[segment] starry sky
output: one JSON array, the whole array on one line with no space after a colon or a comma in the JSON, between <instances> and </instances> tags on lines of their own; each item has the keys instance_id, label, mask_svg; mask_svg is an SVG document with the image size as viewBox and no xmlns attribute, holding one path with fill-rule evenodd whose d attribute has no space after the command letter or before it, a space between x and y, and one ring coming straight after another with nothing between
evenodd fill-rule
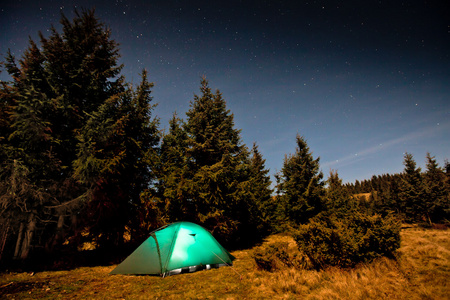
<instances>
[{"instance_id":1,"label":"starry sky","mask_svg":"<svg viewBox=\"0 0 450 300\"><path fill-rule=\"evenodd\" d=\"M146 67L155 86L153 90L154 102L159 103L154 112L161 120L161 130L168 126L168 122L175 110L183 119L194 94L199 94L200 77L205 75L213 89L219 89L235 119L235 127L241 129L242 142L250 147L256 142L272 175L282 168L284 155L295 152L297 133L305 137L314 157L320 156L321 167L326 178L331 169L337 170L344 182L367 179L374 175L402 172L404 152L412 153L419 167L425 168L425 153L430 152L442 167L445 159L450 159L450 11L443 0L338 1L238 0L190 0L102 1L90 0L70 1L0 0L0 55L4 55L9 47L16 57L21 56L28 43L28 36L38 42L38 30L46 35L52 23L58 30L61 12L72 20L74 8L96 8L96 14L111 30L113 39L120 43L121 62L125 65L122 73L129 82L138 83L141 70ZM0 80L9 79L3 71Z\"/></svg>"}]
</instances>

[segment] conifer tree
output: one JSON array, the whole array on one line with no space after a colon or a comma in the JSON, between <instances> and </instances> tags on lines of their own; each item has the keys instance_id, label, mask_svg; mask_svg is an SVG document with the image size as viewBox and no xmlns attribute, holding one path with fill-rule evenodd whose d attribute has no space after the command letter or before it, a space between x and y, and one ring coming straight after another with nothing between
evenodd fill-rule
<instances>
[{"instance_id":1,"label":"conifer tree","mask_svg":"<svg viewBox=\"0 0 450 300\"><path fill-rule=\"evenodd\" d=\"M354 194L362 193L361 192L361 184L359 180L357 180L355 181L354 190Z\"/></svg>"},{"instance_id":2,"label":"conifer tree","mask_svg":"<svg viewBox=\"0 0 450 300\"><path fill-rule=\"evenodd\" d=\"M140 201L140 194L152 180L151 162L156 154L156 146L159 140L157 129L158 120L151 118L151 101L150 90L153 85L147 81L147 73L144 69L142 76L142 81L135 92L128 88L119 96L110 97L97 111L92 113L88 121L78 136L78 157L74 162L74 177L81 182L88 185L85 194L89 204L86 210L87 219L83 222L89 229L90 234L94 237L101 236L100 244L119 244L123 242L125 226L136 228L140 225L130 226L135 218Z\"/></svg>"},{"instance_id":3,"label":"conifer tree","mask_svg":"<svg viewBox=\"0 0 450 300\"><path fill-rule=\"evenodd\" d=\"M400 215L402 207L401 202L401 201L399 196L401 191L400 186L403 177L402 174L395 174L391 176L390 181L389 188L390 186L390 197L388 201L386 202L389 204L389 208L394 212Z\"/></svg>"},{"instance_id":4,"label":"conifer tree","mask_svg":"<svg viewBox=\"0 0 450 300\"><path fill-rule=\"evenodd\" d=\"M334 170L330 170L329 176L326 182L327 185L326 190L326 208L331 212L343 215L354 212L356 208L354 199L351 197L347 189L343 185L342 179L339 177L338 172Z\"/></svg>"},{"instance_id":5,"label":"conifer tree","mask_svg":"<svg viewBox=\"0 0 450 300\"><path fill-rule=\"evenodd\" d=\"M394 211L393 198L393 190L391 186L392 180L390 174L386 174L377 177L377 188L376 192L377 192L375 201L372 206L374 212L384 215Z\"/></svg>"},{"instance_id":6,"label":"conifer tree","mask_svg":"<svg viewBox=\"0 0 450 300\"><path fill-rule=\"evenodd\" d=\"M11 115L13 110L13 106L15 106L15 102L12 96L12 88L5 82L0 81L0 86L0 162L5 162L7 159L7 149L9 145L8 141L8 137L12 134L12 128Z\"/></svg>"},{"instance_id":7,"label":"conifer tree","mask_svg":"<svg viewBox=\"0 0 450 300\"><path fill-rule=\"evenodd\" d=\"M417 168L413 155L409 153L405 153L404 158L404 162L405 167L402 180L400 184L400 192L399 197L401 202L402 210L406 217L408 221L424 221L425 219L426 206L423 198L424 192L423 187L423 180L421 172L421 168Z\"/></svg>"},{"instance_id":8,"label":"conifer tree","mask_svg":"<svg viewBox=\"0 0 450 300\"><path fill-rule=\"evenodd\" d=\"M281 194L281 209L285 218L298 224L304 223L323 209L323 202L324 190L323 175L319 167L319 162L320 158L314 159L305 139L301 136L298 134L296 138L297 146L295 154L286 155L284 161L283 167L280 173L280 183L278 187Z\"/></svg>"},{"instance_id":9,"label":"conifer tree","mask_svg":"<svg viewBox=\"0 0 450 300\"><path fill-rule=\"evenodd\" d=\"M450 164L449 160L446 159L444 163L444 171L447 177L450 177Z\"/></svg>"},{"instance_id":10,"label":"conifer tree","mask_svg":"<svg viewBox=\"0 0 450 300\"><path fill-rule=\"evenodd\" d=\"M189 186L191 173L187 165L187 158L186 153L188 145L187 133L183 128L184 123L175 112L169 123L169 132L163 136L160 152L160 182L157 188L159 191L159 200L163 205L162 211L164 212L165 218L165 222L172 222L186 220L195 220L195 211L192 205Z\"/></svg>"},{"instance_id":11,"label":"conifer tree","mask_svg":"<svg viewBox=\"0 0 450 300\"><path fill-rule=\"evenodd\" d=\"M272 196L272 193L270 176L268 175L269 171L265 166L265 160L259 150L255 142L251 151L250 168L251 178L250 183L251 193L251 197L255 197L253 201L258 207L254 212L254 214L261 213L259 220L254 221L261 223L262 226L266 225L272 227L276 224L273 223L276 222L275 217L276 204Z\"/></svg>"},{"instance_id":12,"label":"conifer tree","mask_svg":"<svg viewBox=\"0 0 450 300\"><path fill-rule=\"evenodd\" d=\"M240 138L240 130L234 129L234 117L226 107L226 103L218 89L214 94L211 90L206 79L202 78L200 87L201 95L195 95L190 110L186 113L188 120L185 129L189 136L189 143L188 154L193 167L198 170L204 166L210 166L222 160L224 154L240 157L239 156L245 148L241 143Z\"/></svg>"},{"instance_id":13,"label":"conifer tree","mask_svg":"<svg viewBox=\"0 0 450 300\"><path fill-rule=\"evenodd\" d=\"M444 172L442 168L440 168L435 158L430 155L428 152L426 156L427 161L426 166L426 171L424 175L424 184L425 188L424 195L424 200L426 207L426 211L429 222L439 222L448 219L450 216L450 192L448 183Z\"/></svg>"},{"instance_id":14,"label":"conifer tree","mask_svg":"<svg viewBox=\"0 0 450 300\"><path fill-rule=\"evenodd\" d=\"M244 234L257 226L257 224L250 224L247 217L249 212L255 205L249 202L248 191L250 177L249 166L249 154L247 148L240 141L240 130L234 128L234 117L226 107L226 103L218 89L214 94L210 89L207 81L204 77L201 81L201 95L195 95L189 110L186 114L188 118L184 127L187 134L186 162L190 177L185 182L189 203L194 211L196 220L214 233L223 243L240 243L255 237Z\"/></svg>"},{"instance_id":15,"label":"conifer tree","mask_svg":"<svg viewBox=\"0 0 450 300\"><path fill-rule=\"evenodd\" d=\"M19 68L9 51L6 65L8 73L13 77L13 82L2 86L2 94L6 96L4 101L9 103L8 111L10 128L9 135L3 139L2 144L4 158L0 175L6 195L1 198L7 208L4 213L12 219L16 226L24 230L17 230L15 258L27 258L33 243L38 219L46 221L52 218L52 212L49 208L59 203L54 199L57 188L62 181L57 176L61 171L61 165L53 150L60 142L52 133L52 124L49 117L54 111L54 105L47 95L50 87L45 82L46 73L43 67L44 57L34 42L30 39L30 46L25 52ZM16 187L20 187L19 194ZM9 223L8 219L4 222Z\"/></svg>"},{"instance_id":16,"label":"conifer tree","mask_svg":"<svg viewBox=\"0 0 450 300\"><path fill-rule=\"evenodd\" d=\"M106 232L100 236L110 243L120 243L126 218L131 215L139 198L139 194L152 178L151 163L155 145L158 141L157 122L151 119L150 89L152 85L147 80L147 75L145 71L141 85L135 90L127 86L119 73L122 67L118 62L118 44L110 37L110 31L96 18L93 10L84 10L80 13L76 10L74 19L61 18L62 34L52 27L48 39L40 33L40 47L32 39L22 58L18 61L9 53L4 64L6 70L12 78L11 82L1 83L1 114L8 114L7 123L0 123L0 131L8 136L0 140L1 146L2 167L0 171L1 186L6 187L13 180L21 180L20 187L27 187L28 191L21 199L26 205L26 211L22 210L15 218L20 221L15 229L17 243L23 251L17 255L25 258L32 245L44 247L49 251L66 239L66 235L77 231L86 226L92 229L92 233ZM111 226L111 219L120 213L124 216ZM8 210L21 209L8 204Z\"/></svg>"}]
</instances>

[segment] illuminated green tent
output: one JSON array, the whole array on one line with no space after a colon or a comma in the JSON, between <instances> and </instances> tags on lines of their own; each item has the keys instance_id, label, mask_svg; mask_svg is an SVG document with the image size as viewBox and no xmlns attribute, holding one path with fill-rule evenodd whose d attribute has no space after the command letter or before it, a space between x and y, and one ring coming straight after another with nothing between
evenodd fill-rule
<instances>
[{"instance_id":1,"label":"illuminated green tent","mask_svg":"<svg viewBox=\"0 0 450 300\"><path fill-rule=\"evenodd\" d=\"M213 236L204 228L196 224L188 222L177 222L158 229L151 233L149 238L145 241L129 256L110 273L113 274L158 274L163 276L167 276L182 273L192 272L204 269L217 268L221 266L232 265L233 256L219 244Z\"/></svg>"}]
</instances>

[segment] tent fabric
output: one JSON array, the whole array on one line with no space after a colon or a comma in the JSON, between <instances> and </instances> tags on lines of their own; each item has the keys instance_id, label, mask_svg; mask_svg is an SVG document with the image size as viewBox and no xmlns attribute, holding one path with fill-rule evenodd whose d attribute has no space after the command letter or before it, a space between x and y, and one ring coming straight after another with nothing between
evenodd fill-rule
<instances>
[{"instance_id":1,"label":"tent fabric","mask_svg":"<svg viewBox=\"0 0 450 300\"><path fill-rule=\"evenodd\" d=\"M215 268L227 265L231 265L234 258L226 249L222 247L212 235L205 229L199 225L188 222L178 222L159 228L151 233L149 238L142 243L135 251L113 270L110 274L155 274L166 276L182 273L193 272L198 270Z\"/></svg>"}]
</instances>

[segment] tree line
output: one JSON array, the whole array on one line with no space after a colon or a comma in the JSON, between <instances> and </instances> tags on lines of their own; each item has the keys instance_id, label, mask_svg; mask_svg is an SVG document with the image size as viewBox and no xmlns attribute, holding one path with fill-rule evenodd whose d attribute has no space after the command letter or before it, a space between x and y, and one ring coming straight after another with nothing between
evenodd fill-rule
<instances>
[{"instance_id":1,"label":"tree line","mask_svg":"<svg viewBox=\"0 0 450 300\"><path fill-rule=\"evenodd\" d=\"M388 214L394 211L413 218L448 219L448 171L445 177L437 164L423 175L416 167L412 157L407 161L404 174L391 176L400 179L403 188L396 196L393 180L372 188L373 201L364 202L353 195L362 192L354 185L344 185L336 172L332 171L326 182L320 169L320 158L314 158L303 136L297 135L295 152L285 156L282 169L276 176L276 188L272 191L270 176L263 157L256 144L250 148L242 142L239 129L235 128L234 118L219 90L212 91L206 78L201 79L199 93L195 95L184 119L174 113L166 130L161 129L159 119L154 116L154 106L147 71L142 71L140 83L134 87L120 73L123 66L118 63L119 49L109 30L95 15L93 10L75 11L73 20L61 17L62 33L51 27L49 38L39 34L40 45L30 39L28 47L19 61L8 51L2 66L12 80L0 84L0 261L23 260L38 255L66 250L77 251L86 241L101 249L117 249L130 242L139 243L155 228L177 221L192 221L205 227L222 243L229 247L246 247L272 232L279 232L328 214L347 216L355 212ZM421 201L423 195L435 206L431 208ZM418 182L428 184L426 189L417 191ZM435 217L444 206L446 214Z\"/></svg>"},{"instance_id":2,"label":"tree line","mask_svg":"<svg viewBox=\"0 0 450 300\"><path fill-rule=\"evenodd\" d=\"M377 176L374 175L371 179L360 181L356 180L355 183L345 184L345 189L348 194L354 195L354 198L364 210L374 213L385 214L394 213L402 218L405 222L413 222L431 225L435 223L449 222L450 218L450 163L446 160L443 167L439 166L435 158L429 153L426 154L426 166L424 171L417 165L412 153L405 153L403 162L404 166L404 172L397 174L385 174ZM369 194L369 197L357 196L363 193Z\"/></svg>"},{"instance_id":3,"label":"tree line","mask_svg":"<svg viewBox=\"0 0 450 300\"><path fill-rule=\"evenodd\" d=\"M184 121L174 113L167 132L162 131L155 115L151 90L153 86L145 69L137 86L128 83L120 73L123 66L118 63L119 55L118 45L111 37L110 31L95 15L93 9L75 12L74 20L61 17L62 33L51 27L49 36L45 37L39 32L40 44L30 39L28 48L18 60L8 51L2 64L2 71L6 71L12 80L1 82L0 95L0 159L1 163L0 176L0 260L27 259L33 254L52 253L63 248L77 249L87 241L101 248L122 247L127 240L138 241L143 239L148 232L168 223L180 220L194 221L206 227L225 244L243 245L262 236L267 231L261 210L263 203L271 199L270 179L257 145L250 149L241 141L240 130L235 128L233 117L219 91L212 91L206 79L200 81L200 94L194 97Z\"/></svg>"}]
</instances>

